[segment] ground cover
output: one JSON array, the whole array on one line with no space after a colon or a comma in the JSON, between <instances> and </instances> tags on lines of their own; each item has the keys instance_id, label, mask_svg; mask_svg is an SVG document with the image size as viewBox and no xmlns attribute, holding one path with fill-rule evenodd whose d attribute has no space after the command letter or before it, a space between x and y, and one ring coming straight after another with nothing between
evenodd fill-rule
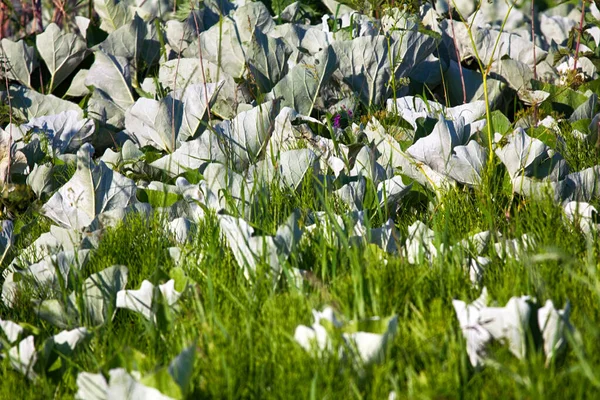
<instances>
[{"instance_id":1,"label":"ground cover","mask_svg":"<svg viewBox=\"0 0 600 400\"><path fill-rule=\"evenodd\" d=\"M428 4L233 2L174 3L96 0L87 7L66 2L61 7L17 10L18 3L3 6L0 159L2 229L0 239L2 296L0 304L1 398L161 399L170 398L498 398L596 398L599 390L600 297L599 254L600 158L598 88L600 12L593 2L555 4L457 1Z\"/></svg>"}]
</instances>

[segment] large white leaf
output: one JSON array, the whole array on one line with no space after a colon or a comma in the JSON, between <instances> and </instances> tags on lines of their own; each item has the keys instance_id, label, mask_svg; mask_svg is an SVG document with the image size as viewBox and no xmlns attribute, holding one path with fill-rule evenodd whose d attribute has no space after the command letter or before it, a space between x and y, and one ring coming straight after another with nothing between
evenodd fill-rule
<instances>
[{"instance_id":1,"label":"large white leaf","mask_svg":"<svg viewBox=\"0 0 600 400\"><path fill-rule=\"evenodd\" d=\"M325 32L317 27L309 25L293 24L289 24L276 25L270 33L271 36L284 38L283 39L294 48L301 49L313 55L327 48L334 40L334 34L330 32Z\"/></svg>"},{"instance_id":2,"label":"large white leaf","mask_svg":"<svg viewBox=\"0 0 600 400\"><path fill-rule=\"evenodd\" d=\"M438 255L438 249L435 244L435 232L427 227L423 222L417 220L417 221L408 227L408 236L405 245L404 253L409 263L416 264L424 260L430 261Z\"/></svg>"},{"instance_id":3,"label":"large white leaf","mask_svg":"<svg viewBox=\"0 0 600 400\"><path fill-rule=\"evenodd\" d=\"M216 131L225 139L225 149L238 168L242 169L252 163L256 162L259 154L265 145L272 131L275 108L275 103L271 101L262 104L247 111L239 113L233 120L223 122L216 127Z\"/></svg>"},{"instance_id":4,"label":"large white leaf","mask_svg":"<svg viewBox=\"0 0 600 400\"><path fill-rule=\"evenodd\" d=\"M205 83L212 83L220 85L214 95L214 104L211 108L211 112L216 114L223 118L231 118L235 117L238 104L245 101L245 95L238 90L238 86L232 76L216 65L206 60L202 63L204 70L202 70L200 62L198 58L183 58L176 60L171 60L160 64L158 79L163 88L173 90L186 88L190 85L199 84L203 87ZM210 96L205 94L204 97L208 97L210 103Z\"/></svg>"},{"instance_id":5,"label":"large white leaf","mask_svg":"<svg viewBox=\"0 0 600 400\"><path fill-rule=\"evenodd\" d=\"M110 400L114 399L131 400L173 400L172 398L162 394L159 390L145 385L139 381L123 368L109 370L109 381L108 383L102 374L93 374L85 372L79 374L77 378L78 391L74 397L79 400Z\"/></svg>"},{"instance_id":6,"label":"large white leaf","mask_svg":"<svg viewBox=\"0 0 600 400\"><path fill-rule=\"evenodd\" d=\"M281 103L281 107L290 107L299 113L305 115L310 116L320 93L320 89L327 83L334 71L336 66L336 58L332 48L327 48L310 59L295 66L290 70L272 90L270 97L275 99L282 98Z\"/></svg>"},{"instance_id":7,"label":"large white leaf","mask_svg":"<svg viewBox=\"0 0 600 400\"><path fill-rule=\"evenodd\" d=\"M286 75L287 71L287 60L292 51L285 43L282 39L270 37L265 34L259 29L255 29L254 36L247 52L247 59L248 67L261 92L265 93L270 91L276 83Z\"/></svg>"},{"instance_id":8,"label":"large white leaf","mask_svg":"<svg viewBox=\"0 0 600 400\"><path fill-rule=\"evenodd\" d=\"M254 236L254 230L247 222L242 219L226 215L219 215L219 223L221 230L239 265L244 270L244 274L247 279L253 278L260 260L265 260L272 270L273 281L277 280L281 271L281 267L280 262L284 261L290 254L302 236L302 232L298 227L296 214L292 214L283 225L278 228L275 236Z\"/></svg>"},{"instance_id":9,"label":"large white leaf","mask_svg":"<svg viewBox=\"0 0 600 400\"><path fill-rule=\"evenodd\" d=\"M8 320L4 320L0 319L0 327L4 333L6 337L11 344L15 342L24 330L20 325L12 321Z\"/></svg>"},{"instance_id":10,"label":"large white leaf","mask_svg":"<svg viewBox=\"0 0 600 400\"><path fill-rule=\"evenodd\" d=\"M268 182L278 181L281 188L287 187L296 190L301 184L306 174L310 172L318 173L318 158L316 154L309 149L296 149L282 152L278 156L268 157L253 166L256 168L250 170L250 173L255 172L258 174L258 178L261 178Z\"/></svg>"},{"instance_id":11,"label":"large white leaf","mask_svg":"<svg viewBox=\"0 0 600 400\"><path fill-rule=\"evenodd\" d=\"M35 53L34 47L27 45L24 40L14 42L6 38L1 39L0 56L6 64L3 68L0 69L0 77L5 77L5 67L6 69L6 75L9 80L15 80L32 89L31 82L31 73L38 66L38 62Z\"/></svg>"},{"instance_id":12,"label":"large white leaf","mask_svg":"<svg viewBox=\"0 0 600 400\"><path fill-rule=\"evenodd\" d=\"M205 191L206 205L218 211L226 208L228 204L233 206L238 209L252 203L255 186L253 182L222 164L214 163L210 163L204 171L204 176L206 183Z\"/></svg>"},{"instance_id":13,"label":"large white leaf","mask_svg":"<svg viewBox=\"0 0 600 400\"><path fill-rule=\"evenodd\" d=\"M130 60L134 71L139 72L140 68L140 64L143 60L149 67L158 57L160 52L158 40L153 37L157 35L153 24L148 25L136 14L132 20L110 33L106 39L94 48L117 57L123 57ZM136 73L131 76L135 79Z\"/></svg>"},{"instance_id":14,"label":"large white leaf","mask_svg":"<svg viewBox=\"0 0 600 400\"><path fill-rule=\"evenodd\" d=\"M560 310L555 309L552 300L547 300L544 306L538 309L537 319L544 343L544 352L547 358L547 362L551 361L558 354L563 351L567 344L565 333L572 333L573 329L569 319L571 304L567 301L564 309Z\"/></svg>"},{"instance_id":15,"label":"large white leaf","mask_svg":"<svg viewBox=\"0 0 600 400\"><path fill-rule=\"evenodd\" d=\"M408 193L412 187L412 183L407 185L405 185L400 176L395 176L391 178L383 181L378 184L377 189L377 197L379 201L379 207L393 207L403 197L408 194Z\"/></svg>"},{"instance_id":16,"label":"large white leaf","mask_svg":"<svg viewBox=\"0 0 600 400\"><path fill-rule=\"evenodd\" d=\"M381 104L392 92L390 86L392 78L399 79L409 75L411 70L434 51L437 41L431 37L416 31L393 32L390 37L382 36L371 36L359 37L350 41L338 41L331 45L338 59L340 72L343 80L355 90L364 104L368 106Z\"/></svg>"},{"instance_id":17,"label":"large white leaf","mask_svg":"<svg viewBox=\"0 0 600 400\"><path fill-rule=\"evenodd\" d=\"M62 31L54 22L48 25L43 33L36 35L36 46L51 75L51 79L49 85L49 91L51 92L70 75L74 72L77 67L88 54L87 44L83 38L73 33L67 33Z\"/></svg>"},{"instance_id":18,"label":"large white leaf","mask_svg":"<svg viewBox=\"0 0 600 400\"><path fill-rule=\"evenodd\" d=\"M518 128L513 132L506 135L500 140L495 141L499 143L496 148L495 153L501 160L506 167L511 177L514 178L521 174L530 177L544 178L552 175L557 179L561 179L567 174L567 167L566 163L560 154L554 152L540 140L535 138L531 138L522 128Z\"/></svg>"},{"instance_id":19,"label":"large white leaf","mask_svg":"<svg viewBox=\"0 0 600 400\"><path fill-rule=\"evenodd\" d=\"M81 328L76 328L69 331L64 330L57 334L52 337L53 344L55 349L64 355L70 355L80 343L84 342L88 338L89 334L88 330L84 327L79 327Z\"/></svg>"},{"instance_id":20,"label":"large white leaf","mask_svg":"<svg viewBox=\"0 0 600 400\"><path fill-rule=\"evenodd\" d=\"M432 100L426 101L420 97L412 96L406 96L396 99L388 99L386 103L386 107L388 111L397 113L416 130L417 128L417 119L426 117L438 119L442 116L449 120L456 121L462 118L464 122L464 125L468 125L484 117L486 110L485 101L476 101L453 107L447 107Z\"/></svg>"},{"instance_id":21,"label":"large white leaf","mask_svg":"<svg viewBox=\"0 0 600 400\"><path fill-rule=\"evenodd\" d=\"M487 306L488 298L487 290L484 286L481 296L472 303L467 305L464 301L456 300L452 301L461 330L466 341L467 351L471 364L476 367L481 365L486 355L486 348L492 339L492 335L484 328L479 324L480 314L481 310Z\"/></svg>"},{"instance_id":22,"label":"large white leaf","mask_svg":"<svg viewBox=\"0 0 600 400\"><path fill-rule=\"evenodd\" d=\"M526 349L526 337L529 327L529 321L532 310L531 300L529 296L523 296L521 297L512 297L508 302L505 307L488 307L482 308L479 312L478 324L488 331L495 340L504 341L508 343L509 349L517 358L521 359L525 357Z\"/></svg>"},{"instance_id":23,"label":"large white leaf","mask_svg":"<svg viewBox=\"0 0 600 400\"><path fill-rule=\"evenodd\" d=\"M476 141L472 140L465 146L458 146L454 148L454 153L448 161L447 168L448 176L460 183L474 186L480 184L488 157L487 150L480 145Z\"/></svg>"},{"instance_id":24,"label":"large white leaf","mask_svg":"<svg viewBox=\"0 0 600 400\"><path fill-rule=\"evenodd\" d=\"M77 251L64 251L60 252L55 255L47 256L39 262L28 266L28 273L34 276L38 284L46 286L57 284L58 276L60 274L65 284L69 283L69 274L73 267L80 271L85 265L89 258L90 250L81 250Z\"/></svg>"},{"instance_id":25,"label":"large white leaf","mask_svg":"<svg viewBox=\"0 0 600 400\"><path fill-rule=\"evenodd\" d=\"M377 149L380 154L376 161L385 168L392 167L390 168L398 169L400 173L413 179L425 186L431 187L435 190L445 189L450 187L454 184L453 180L448 178L445 173L441 173L434 170L426 164L419 161L412 156L401 149L400 145L392 136L388 134L383 126L374 117L363 131L368 139Z\"/></svg>"},{"instance_id":26,"label":"large white leaf","mask_svg":"<svg viewBox=\"0 0 600 400\"><path fill-rule=\"evenodd\" d=\"M77 170L71 179L53 195L50 199L42 208L42 213L63 227L75 229L82 229L88 227L99 214L119 208L125 208L134 202L136 189L135 183L107 167L102 161L96 166L90 157L93 150L92 145L86 144L77 152Z\"/></svg>"},{"instance_id":27,"label":"large white leaf","mask_svg":"<svg viewBox=\"0 0 600 400\"><path fill-rule=\"evenodd\" d=\"M598 225L596 221L598 221L598 212L596 208L589 204L584 202L571 201L564 205L564 211L566 216L569 221L579 224L581 231L589 235Z\"/></svg>"},{"instance_id":28,"label":"large white leaf","mask_svg":"<svg viewBox=\"0 0 600 400\"><path fill-rule=\"evenodd\" d=\"M153 308L153 304L156 294L156 289L160 292L168 306L173 306L182 294L173 289L175 281L172 279L164 284L158 286L158 289L150 282L146 280L143 281L139 290L122 290L117 293L116 302L116 307L128 309L142 314L147 319L156 323L155 311Z\"/></svg>"},{"instance_id":29,"label":"large white leaf","mask_svg":"<svg viewBox=\"0 0 600 400\"><path fill-rule=\"evenodd\" d=\"M132 15L125 1L113 0L96 0L93 4L95 10L101 20L100 28L110 33L116 30L127 23L132 17Z\"/></svg>"},{"instance_id":30,"label":"large white leaf","mask_svg":"<svg viewBox=\"0 0 600 400\"><path fill-rule=\"evenodd\" d=\"M97 101L94 105L90 98L90 106L93 109L89 111L90 116L103 122L107 120L117 120L121 119L124 112L134 103L135 99L133 93L130 66L126 58L114 56L98 50L95 54L95 60L85 80L85 85L94 87Z\"/></svg>"},{"instance_id":31,"label":"large white leaf","mask_svg":"<svg viewBox=\"0 0 600 400\"><path fill-rule=\"evenodd\" d=\"M437 172L443 173L447 171L447 165L452 153L453 149L457 146L466 144L468 137L468 131L465 129L464 120L452 121L447 120L441 115L438 122L431 133L427 136L419 139L411 146L407 149L407 153L412 156L417 160L426 164Z\"/></svg>"},{"instance_id":32,"label":"large white leaf","mask_svg":"<svg viewBox=\"0 0 600 400\"><path fill-rule=\"evenodd\" d=\"M12 367L26 376L30 379L35 379L38 375L34 372L33 368L37 361L37 354L35 350L34 337L29 335L28 337L20 341L18 345L10 349L8 353L9 360Z\"/></svg>"},{"instance_id":33,"label":"large white leaf","mask_svg":"<svg viewBox=\"0 0 600 400\"><path fill-rule=\"evenodd\" d=\"M26 181L33 191L39 198L44 194L50 194L54 190L55 182L54 178L52 174L52 167L50 164L46 164L40 165L36 164L33 169L29 174Z\"/></svg>"},{"instance_id":34,"label":"large white leaf","mask_svg":"<svg viewBox=\"0 0 600 400\"><path fill-rule=\"evenodd\" d=\"M385 353L386 348L392 340L395 335L397 330L398 319L396 315L382 321L378 316L362 322L368 324L375 324L384 323L384 332L369 332L361 331L349 333L344 333L343 336L350 348L355 351L361 362L366 365L381 361Z\"/></svg>"},{"instance_id":35,"label":"large white leaf","mask_svg":"<svg viewBox=\"0 0 600 400\"><path fill-rule=\"evenodd\" d=\"M26 120L33 118L56 114L65 111L75 110L79 119L83 117L83 111L78 105L69 101L63 100L53 95L44 95L34 90L30 90L23 86L10 84L8 92L4 91L0 92L4 104L7 104L6 96L10 93L12 97L12 102L13 112L19 117Z\"/></svg>"},{"instance_id":36,"label":"large white leaf","mask_svg":"<svg viewBox=\"0 0 600 400\"><path fill-rule=\"evenodd\" d=\"M534 45L531 41L513 33L498 30L487 27L474 26L471 30L474 40L477 52L481 58L482 64L486 67L493 58L491 71L500 72L500 61L503 56L508 55L511 59L519 61L526 64L531 68L538 60L542 60L546 57L547 52L536 46L535 51L536 58L534 59L532 50ZM475 57L475 52L471 43L468 24L462 23L454 23L454 29L451 28L448 20L444 20L441 25L444 35L444 42L449 46L447 47L454 50L454 44L457 44L462 61L471 57ZM455 51L451 50L449 54L456 55Z\"/></svg>"},{"instance_id":37,"label":"large white leaf","mask_svg":"<svg viewBox=\"0 0 600 400\"><path fill-rule=\"evenodd\" d=\"M200 131L207 108L206 97L210 101L220 85L209 83L205 85L197 84L188 85L184 90L172 92L160 101L140 97L125 113L125 125L129 134L142 146L150 145L161 150L172 152L177 148L179 142L183 142Z\"/></svg>"},{"instance_id":38,"label":"large white leaf","mask_svg":"<svg viewBox=\"0 0 600 400\"><path fill-rule=\"evenodd\" d=\"M66 328L80 324L88 324L92 326L102 325L107 320L112 318L116 309L116 294L126 286L128 270L125 266L112 266L92 275L85 280L81 289L70 294L65 303L58 300L46 300L41 303L37 311L40 317L61 328Z\"/></svg>"},{"instance_id":39,"label":"large white leaf","mask_svg":"<svg viewBox=\"0 0 600 400\"><path fill-rule=\"evenodd\" d=\"M26 129L32 129L36 133L41 133L45 135L49 142L54 156L65 153L75 153L85 143L90 141L95 129L95 125L91 119L80 119L76 111L64 111L58 114L33 118L26 124L22 126Z\"/></svg>"},{"instance_id":40,"label":"large white leaf","mask_svg":"<svg viewBox=\"0 0 600 400\"><path fill-rule=\"evenodd\" d=\"M183 111L181 127L178 136L180 141L184 141L195 136L195 135L203 130L201 125L207 124L204 120L207 110L211 103L213 98L223 84L221 83L193 84L175 92L175 98L179 98L183 103Z\"/></svg>"},{"instance_id":41,"label":"large white leaf","mask_svg":"<svg viewBox=\"0 0 600 400\"><path fill-rule=\"evenodd\" d=\"M174 152L163 157L151 163L150 165L163 170L173 177L177 176L189 170L198 170L202 171L209 163L224 163L227 161L226 156L222 149L218 138L209 131L205 131L199 138L191 141L183 142L179 148Z\"/></svg>"},{"instance_id":42,"label":"large white leaf","mask_svg":"<svg viewBox=\"0 0 600 400\"><path fill-rule=\"evenodd\" d=\"M262 2L250 2L238 8L229 16L223 18L209 29L201 33L200 40L204 59L222 67L228 74L235 78L241 78L245 68L246 56L256 28L267 34L273 27L274 23L268 10ZM186 57L199 57L197 45L191 44L185 53Z\"/></svg>"},{"instance_id":43,"label":"large white leaf","mask_svg":"<svg viewBox=\"0 0 600 400\"><path fill-rule=\"evenodd\" d=\"M10 125L7 131L0 128L0 182L6 182L6 179L11 175L16 173L23 174L28 171L28 161L24 153L18 150L14 138L11 141L10 132Z\"/></svg>"}]
</instances>

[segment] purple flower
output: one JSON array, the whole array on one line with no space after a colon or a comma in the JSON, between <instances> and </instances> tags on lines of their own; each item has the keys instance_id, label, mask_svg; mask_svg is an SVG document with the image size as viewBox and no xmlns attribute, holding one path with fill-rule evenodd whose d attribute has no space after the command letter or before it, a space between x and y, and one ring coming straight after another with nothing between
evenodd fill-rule
<instances>
[{"instance_id":1,"label":"purple flower","mask_svg":"<svg viewBox=\"0 0 600 400\"><path fill-rule=\"evenodd\" d=\"M341 116L340 114L336 114L333 119L333 126L336 128L340 128L341 126Z\"/></svg>"}]
</instances>

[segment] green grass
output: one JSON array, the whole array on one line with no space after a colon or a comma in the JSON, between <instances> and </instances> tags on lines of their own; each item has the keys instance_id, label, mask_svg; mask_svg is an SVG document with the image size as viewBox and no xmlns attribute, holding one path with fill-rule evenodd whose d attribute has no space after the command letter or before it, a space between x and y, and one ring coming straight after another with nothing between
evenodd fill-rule
<instances>
[{"instance_id":1,"label":"green grass","mask_svg":"<svg viewBox=\"0 0 600 400\"><path fill-rule=\"evenodd\" d=\"M543 355L533 352L521 362L499 346L490 353L499 366L476 371L470 366L451 302L454 297L470 301L478 296L462 266L462 252L456 247L428 263L411 265L400 256L389 256L372 247L336 247L327 242L324 235L306 236L285 266L311 270L312 278L299 289L284 279L274 288L265 265L254 282L247 282L221 235L215 215L210 215L199 225L195 239L184 248L187 254L182 267L194 285L179 302L179 310L156 326L130 311L118 310L113 321L93 330L91 340L66 362L63 376L44 376L33 386L4 359L0 364L4 384L0 385L0 398L25 398L72 397L77 389L75 380L79 372L105 372L117 366L129 366L145 375L168 364L181 350L195 342L197 349L189 398L386 398L392 389L402 398L497 398L499 393L508 398L595 398L599 393L600 339L600 280L598 275L600 244L597 237L590 241L562 218L561 208L551 203L514 199L507 218L504 202L488 202L489 196L479 191L456 189L419 212L414 204L404 204L396 223L402 233L417 216L436 232L436 240L448 247L471 234L494 227L509 239L527 233L536 238L537 248L521 261L493 259L482 281L495 301L503 305L511 296L530 294L542 303L549 298L561 307L568 298L573 305L572 322L578 330L578 339L571 338L567 356L546 369ZM292 339L297 324L312 324L311 308L319 309L330 304L348 319L398 314L398 332L382 363L359 369L335 354L316 360ZM160 219L131 218L123 225L106 230L83 275L83 277L117 263L129 267L128 289L138 288L144 278L156 284L166 281L174 266L166 250L174 244ZM300 208L305 214L312 209L344 210L307 180L299 192L272 190L270 196L260 199L250 221L262 232L270 235L294 208ZM41 329L35 344L60 331L36 317L34 305L23 295L15 308L0 307L2 318L31 324ZM22 248L36 237L32 234L17 245Z\"/></svg>"}]
</instances>

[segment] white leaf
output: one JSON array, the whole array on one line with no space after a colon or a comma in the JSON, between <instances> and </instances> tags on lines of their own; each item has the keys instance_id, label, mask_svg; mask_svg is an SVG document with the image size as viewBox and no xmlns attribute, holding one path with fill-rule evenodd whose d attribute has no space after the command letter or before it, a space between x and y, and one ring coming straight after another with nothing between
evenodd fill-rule
<instances>
[{"instance_id":1,"label":"white leaf","mask_svg":"<svg viewBox=\"0 0 600 400\"><path fill-rule=\"evenodd\" d=\"M13 347L9 350L8 355L11 366L16 370L20 372L30 379L35 379L38 375L32 370L37 360L37 354L35 350L34 340L34 336L29 336L19 342L18 346Z\"/></svg>"},{"instance_id":2,"label":"white leaf","mask_svg":"<svg viewBox=\"0 0 600 400\"><path fill-rule=\"evenodd\" d=\"M144 279L139 290L122 290L117 293L116 300L116 307L128 309L142 314L148 320L155 322L155 315L153 307L153 301L155 294L155 286L150 282ZM158 286L158 290L163 296L166 302L169 306L173 306L182 294L174 290L174 280L172 279L166 283Z\"/></svg>"},{"instance_id":3,"label":"white leaf","mask_svg":"<svg viewBox=\"0 0 600 400\"><path fill-rule=\"evenodd\" d=\"M508 302L505 307L488 307L482 308L479 312L478 324L488 331L495 340L504 341L508 342L509 349L517 358L522 359L525 357L526 349L526 335L529 328L529 321L532 310L529 296L524 296L520 297L512 297Z\"/></svg>"},{"instance_id":4,"label":"white leaf","mask_svg":"<svg viewBox=\"0 0 600 400\"><path fill-rule=\"evenodd\" d=\"M467 351L471 364L476 367L481 365L486 355L486 348L492 339L492 335L484 328L479 323L480 315L480 311L487 306L488 300L488 295L487 290L484 286L480 297L472 303L467 305L464 301L456 300L452 301L463 335L466 341Z\"/></svg>"},{"instance_id":5,"label":"white leaf","mask_svg":"<svg viewBox=\"0 0 600 400\"><path fill-rule=\"evenodd\" d=\"M119 208L124 208L130 205L135 199L136 186L133 181L109 169L102 161L96 166L91 159L92 147L88 144L84 144L77 153L77 170L71 179L55 193L42 208L42 213L64 227L78 230L88 227L99 214Z\"/></svg>"}]
</instances>

